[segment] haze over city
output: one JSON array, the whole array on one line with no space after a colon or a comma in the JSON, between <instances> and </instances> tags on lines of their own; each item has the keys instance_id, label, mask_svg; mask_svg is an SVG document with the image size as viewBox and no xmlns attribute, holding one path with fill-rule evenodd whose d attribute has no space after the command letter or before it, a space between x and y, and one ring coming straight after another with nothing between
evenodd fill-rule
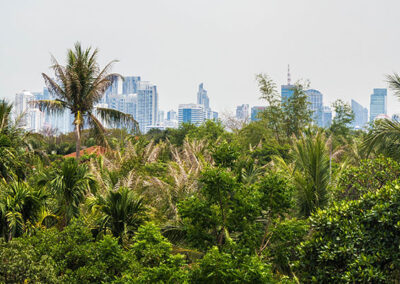
<instances>
[{"instance_id":1,"label":"haze over city","mask_svg":"<svg viewBox=\"0 0 400 284\"><path fill-rule=\"evenodd\" d=\"M161 110L177 109L178 104L195 102L198 85L203 82L210 98L210 106L220 112L229 111L233 113L236 106L241 104L262 105L254 78L256 73L264 72L270 75L278 85L286 83L287 65L291 65L292 81L299 79L310 79L311 87L323 92L325 106L339 98L349 102L353 98L368 109L373 88L386 88L385 75L394 72L400 72L400 41L397 30L400 2L394 1L355 1L186 1L40 1L9 1L1 3L0 18L2 43L0 47L0 96L12 101L16 93L22 90L39 91L44 87L41 72L50 73L50 54L54 55L60 62L64 62L66 50L79 40L83 46L99 47L100 53L99 62L103 65L114 58L119 60L112 71L128 76L138 76L157 85ZM388 95L388 115L399 112L400 105L389 90Z\"/></svg>"}]
</instances>

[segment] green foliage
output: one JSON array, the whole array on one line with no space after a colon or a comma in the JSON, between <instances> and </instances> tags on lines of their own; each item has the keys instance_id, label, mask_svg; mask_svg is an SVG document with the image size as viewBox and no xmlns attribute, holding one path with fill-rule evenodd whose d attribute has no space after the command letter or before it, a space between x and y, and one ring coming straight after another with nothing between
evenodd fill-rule
<instances>
[{"instance_id":1,"label":"green foliage","mask_svg":"<svg viewBox=\"0 0 400 284\"><path fill-rule=\"evenodd\" d=\"M345 201L334 204L330 209L317 211L311 218L312 237L301 245L300 258L297 264L297 275L303 282L330 283L358 282L363 283L388 283L400 277L400 265L399 261L400 253L400 233L399 229L400 219L400 185L396 182L376 191L366 194L356 201Z\"/></svg>"},{"instance_id":2,"label":"green foliage","mask_svg":"<svg viewBox=\"0 0 400 284\"><path fill-rule=\"evenodd\" d=\"M215 146L212 151L212 156L217 166L228 168L233 168L237 159L238 159L239 155L240 155L238 147L232 143L228 143L227 141L223 141L223 142Z\"/></svg>"},{"instance_id":3,"label":"green foliage","mask_svg":"<svg viewBox=\"0 0 400 284\"><path fill-rule=\"evenodd\" d=\"M387 119L380 119L375 121L372 127L367 134L364 139L362 146L363 151L365 152L367 156L374 152L377 154L382 154L388 157L395 159L396 161L400 161L400 122L394 121Z\"/></svg>"},{"instance_id":4,"label":"green foliage","mask_svg":"<svg viewBox=\"0 0 400 284\"><path fill-rule=\"evenodd\" d=\"M332 123L330 127L330 130L334 135L339 136L346 137L349 135L351 122L354 120L354 114L350 105L339 99L332 104L332 108L333 108L335 113L335 117L333 118Z\"/></svg>"},{"instance_id":5,"label":"green foliage","mask_svg":"<svg viewBox=\"0 0 400 284\"><path fill-rule=\"evenodd\" d=\"M132 265L130 271L123 276L123 281L127 282L131 281L137 283L184 283L187 277L187 272L183 267L185 264L184 258L181 254L173 255L172 252L172 246L161 234L159 228L152 223L147 223L139 228L130 251L132 258L138 262Z\"/></svg>"},{"instance_id":6,"label":"green foliage","mask_svg":"<svg viewBox=\"0 0 400 284\"><path fill-rule=\"evenodd\" d=\"M354 166L347 169L342 173L339 179L337 188L333 191L334 199L336 201L344 199L349 200L356 200L366 193L378 190L387 184L392 182L400 177L400 165L395 161L389 158L386 158L382 156L378 156L377 158L373 159L362 160L359 166Z\"/></svg>"},{"instance_id":7,"label":"green foliage","mask_svg":"<svg viewBox=\"0 0 400 284\"><path fill-rule=\"evenodd\" d=\"M255 256L247 256L241 257L220 251L217 247L212 247L199 263L193 270L190 276L191 282L196 283L271 283L278 282L274 280L269 266L261 261Z\"/></svg>"},{"instance_id":8,"label":"green foliage","mask_svg":"<svg viewBox=\"0 0 400 284\"><path fill-rule=\"evenodd\" d=\"M328 200L328 190L331 176L330 169L330 156L327 147L327 141L324 134L321 131L315 134L311 132L308 132L297 140L294 146L293 157L297 171L295 172L294 179L294 183L297 190L297 201L300 213L300 215L307 217L318 208L325 206Z\"/></svg>"},{"instance_id":9,"label":"green foliage","mask_svg":"<svg viewBox=\"0 0 400 284\"><path fill-rule=\"evenodd\" d=\"M233 174L225 169L217 168L205 170L200 179L202 186L199 193L181 202L178 207L180 215L183 221L183 226L189 243L200 250L216 245L220 247L235 240L244 248L256 249L262 240L264 223L255 221L260 218L267 219L276 214L282 214L291 206L291 194L292 190L285 179L273 174L270 174L260 179L260 181L251 187L242 185L238 183Z\"/></svg>"},{"instance_id":10,"label":"green foliage","mask_svg":"<svg viewBox=\"0 0 400 284\"><path fill-rule=\"evenodd\" d=\"M199 126L195 128L190 129L187 135L190 139L193 139L200 140L204 139L211 143L215 142L217 140L221 137L226 136L225 132L224 127L220 121L206 120L204 123Z\"/></svg>"},{"instance_id":11,"label":"green foliage","mask_svg":"<svg viewBox=\"0 0 400 284\"><path fill-rule=\"evenodd\" d=\"M7 243L0 241L0 283L59 283L55 267L56 265L55 261L47 255L41 255L29 241L29 239L24 239L15 239Z\"/></svg>"},{"instance_id":12,"label":"green foliage","mask_svg":"<svg viewBox=\"0 0 400 284\"><path fill-rule=\"evenodd\" d=\"M298 260L299 254L297 247L303 240L304 242L306 236L309 231L309 227L306 220L289 219L287 220L278 220L270 232L270 236L268 248L264 252L265 257L272 264L272 268L281 274L288 275L292 275L292 271L291 266L294 261Z\"/></svg>"},{"instance_id":13,"label":"green foliage","mask_svg":"<svg viewBox=\"0 0 400 284\"><path fill-rule=\"evenodd\" d=\"M22 235L30 224L36 223L47 196L42 190L36 190L29 186L26 182L20 181L13 181L9 183L1 182L0 180L0 236L4 237L5 240L10 240L14 237L17 237Z\"/></svg>"},{"instance_id":14,"label":"green foliage","mask_svg":"<svg viewBox=\"0 0 400 284\"><path fill-rule=\"evenodd\" d=\"M119 238L120 242L122 242L123 235L127 237L132 236L138 227L144 222L146 209L143 203L143 199L136 197L133 191L125 187L121 187L117 191L111 190L108 191L105 197L99 195L93 200L92 200L90 205L99 215L97 222L100 230L105 230L109 229L114 237Z\"/></svg>"},{"instance_id":15,"label":"green foliage","mask_svg":"<svg viewBox=\"0 0 400 284\"><path fill-rule=\"evenodd\" d=\"M182 146L184 140L190 131L191 131L197 128L196 127L194 124L188 123L184 123L180 124L178 129L168 129L167 132L167 137L172 144L178 146Z\"/></svg>"},{"instance_id":16,"label":"green foliage","mask_svg":"<svg viewBox=\"0 0 400 284\"><path fill-rule=\"evenodd\" d=\"M303 83L297 82L293 87L293 96L282 102L275 83L265 74L258 74L256 77L261 94L261 98L267 101L268 105L261 116L266 122L266 127L272 131L274 136L277 141L288 141L292 135L299 136L302 131L312 122L312 117L311 119L312 111L308 108L309 104L305 90L309 86L308 82Z\"/></svg>"},{"instance_id":17,"label":"green foliage","mask_svg":"<svg viewBox=\"0 0 400 284\"><path fill-rule=\"evenodd\" d=\"M97 185L94 176L90 174L87 165L82 164L78 164L78 162L72 158L69 158L61 163L60 167L56 166L42 173L38 180L38 185L41 186L46 185L50 192L55 195L57 204L55 210L62 218L60 225L63 226L67 225L72 218L79 216L79 206L85 199L86 194L90 192L95 192Z\"/></svg>"}]
</instances>

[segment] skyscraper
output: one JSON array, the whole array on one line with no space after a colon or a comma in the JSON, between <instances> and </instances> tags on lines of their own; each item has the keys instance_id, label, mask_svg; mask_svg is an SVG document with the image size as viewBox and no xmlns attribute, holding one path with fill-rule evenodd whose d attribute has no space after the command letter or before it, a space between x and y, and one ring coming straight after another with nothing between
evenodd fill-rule
<instances>
[{"instance_id":1,"label":"skyscraper","mask_svg":"<svg viewBox=\"0 0 400 284\"><path fill-rule=\"evenodd\" d=\"M317 90L313 89L311 89L304 91L307 95L308 102L310 103L309 108L313 111L312 118L313 120L318 126L323 127L324 123L323 122L323 97L322 93Z\"/></svg>"},{"instance_id":2,"label":"skyscraper","mask_svg":"<svg viewBox=\"0 0 400 284\"><path fill-rule=\"evenodd\" d=\"M207 94L207 90L204 89L203 84L202 82L199 86L199 89L197 95L197 104L202 105L203 105L204 109L207 110L210 108L209 105L209 98Z\"/></svg>"},{"instance_id":3,"label":"skyscraper","mask_svg":"<svg viewBox=\"0 0 400 284\"><path fill-rule=\"evenodd\" d=\"M139 76L125 76L122 85L122 94L136 94L137 92L137 86L139 81L141 81L141 77Z\"/></svg>"},{"instance_id":4,"label":"skyscraper","mask_svg":"<svg viewBox=\"0 0 400 284\"><path fill-rule=\"evenodd\" d=\"M371 95L370 106L370 121L373 122L376 116L380 115L381 114L387 115L387 89L383 88L376 88L374 89L373 90L373 94Z\"/></svg>"},{"instance_id":5,"label":"skyscraper","mask_svg":"<svg viewBox=\"0 0 400 284\"><path fill-rule=\"evenodd\" d=\"M140 131L144 133L148 130L147 126L156 125L158 117L158 95L156 86L146 81L139 81L137 87L137 114L136 119L139 124Z\"/></svg>"},{"instance_id":6,"label":"skyscraper","mask_svg":"<svg viewBox=\"0 0 400 284\"><path fill-rule=\"evenodd\" d=\"M34 100L34 95L30 92L25 90L15 95L14 110L15 118L19 118L20 124L21 127L27 130L31 130L31 122L30 117L27 113L30 108L33 108L30 104L30 102Z\"/></svg>"},{"instance_id":7,"label":"skyscraper","mask_svg":"<svg viewBox=\"0 0 400 284\"><path fill-rule=\"evenodd\" d=\"M324 106L323 111L323 127L327 128L331 126L332 120L332 111L329 106Z\"/></svg>"},{"instance_id":8,"label":"skyscraper","mask_svg":"<svg viewBox=\"0 0 400 284\"><path fill-rule=\"evenodd\" d=\"M261 119L258 117L259 113L265 110L267 108L263 106L253 106L251 109L251 121L257 121Z\"/></svg>"},{"instance_id":9,"label":"skyscraper","mask_svg":"<svg viewBox=\"0 0 400 284\"><path fill-rule=\"evenodd\" d=\"M178 113L178 117L179 125L183 123L191 123L197 125L199 125L203 123L205 119L205 115L204 106L200 104L180 104L179 106Z\"/></svg>"},{"instance_id":10,"label":"skyscraper","mask_svg":"<svg viewBox=\"0 0 400 284\"><path fill-rule=\"evenodd\" d=\"M14 113L16 118L19 118L20 123L20 127L28 131L38 132L42 130L42 129L45 124L45 114L36 107L30 103L38 98L41 98L42 94L40 93L32 93L28 91L23 91L16 94L15 99L15 103Z\"/></svg>"},{"instance_id":11,"label":"skyscraper","mask_svg":"<svg viewBox=\"0 0 400 284\"><path fill-rule=\"evenodd\" d=\"M244 121L248 120L249 116L249 105L247 104L243 104L239 106L237 106L236 111L236 118L240 120Z\"/></svg>"},{"instance_id":12,"label":"skyscraper","mask_svg":"<svg viewBox=\"0 0 400 284\"><path fill-rule=\"evenodd\" d=\"M290 70L290 66L288 65L287 83L287 85L281 85L281 100L282 102L286 102L292 95L293 97L294 92L294 88L295 86L291 84L291 77Z\"/></svg>"},{"instance_id":13,"label":"skyscraper","mask_svg":"<svg viewBox=\"0 0 400 284\"><path fill-rule=\"evenodd\" d=\"M368 122L368 109L364 107L354 100L352 98L351 103L351 107L354 114L354 119L352 123L352 127L355 129L360 129L364 127Z\"/></svg>"}]
</instances>

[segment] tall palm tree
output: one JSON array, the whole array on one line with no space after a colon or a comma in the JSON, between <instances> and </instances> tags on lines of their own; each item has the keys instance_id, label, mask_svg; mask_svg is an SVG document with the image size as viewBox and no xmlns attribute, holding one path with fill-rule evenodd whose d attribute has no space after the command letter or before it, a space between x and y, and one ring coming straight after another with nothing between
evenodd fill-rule
<instances>
[{"instance_id":1,"label":"tall palm tree","mask_svg":"<svg viewBox=\"0 0 400 284\"><path fill-rule=\"evenodd\" d=\"M130 235L142 224L145 219L146 208L143 203L143 199L136 197L133 191L126 187L122 187L117 190L109 190L105 197L101 195L98 196L90 202L90 206L95 212L100 213L99 225L101 229L105 230L109 229L114 237L118 237L121 243L123 235Z\"/></svg>"},{"instance_id":2,"label":"tall palm tree","mask_svg":"<svg viewBox=\"0 0 400 284\"><path fill-rule=\"evenodd\" d=\"M81 144L81 131L87 124L91 127L93 134L103 144L107 145L107 141L105 137L105 128L97 117L98 115L108 125L112 126L118 123L130 126L136 131L137 129L137 123L132 116L116 110L96 106L100 101L103 96L105 91L113 82L117 78L122 76L109 73L112 66L116 61L111 61L101 71L97 59L98 49L92 50L90 47L85 50L81 47L80 43L76 43L74 50L70 49L68 50L66 66L61 66L53 56L52 59L53 64L51 67L54 71L56 80L43 73L44 80L50 92L56 99L54 100L41 100L33 102L40 109L54 114L61 113L68 109L74 117L75 132L76 138L76 158L79 160Z\"/></svg>"}]
</instances>

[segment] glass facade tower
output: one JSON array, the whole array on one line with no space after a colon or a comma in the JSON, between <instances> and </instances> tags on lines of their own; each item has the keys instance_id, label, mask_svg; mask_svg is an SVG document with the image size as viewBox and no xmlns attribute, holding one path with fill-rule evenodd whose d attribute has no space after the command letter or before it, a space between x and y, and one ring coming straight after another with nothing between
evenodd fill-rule
<instances>
[{"instance_id":1,"label":"glass facade tower","mask_svg":"<svg viewBox=\"0 0 400 284\"><path fill-rule=\"evenodd\" d=\"M373 122L376 117L381 114L387 115L387 89L383 88L377 88L373 89L373 94L371 95L370 106L370 122Z\"/></svg>"}]
</instances>

